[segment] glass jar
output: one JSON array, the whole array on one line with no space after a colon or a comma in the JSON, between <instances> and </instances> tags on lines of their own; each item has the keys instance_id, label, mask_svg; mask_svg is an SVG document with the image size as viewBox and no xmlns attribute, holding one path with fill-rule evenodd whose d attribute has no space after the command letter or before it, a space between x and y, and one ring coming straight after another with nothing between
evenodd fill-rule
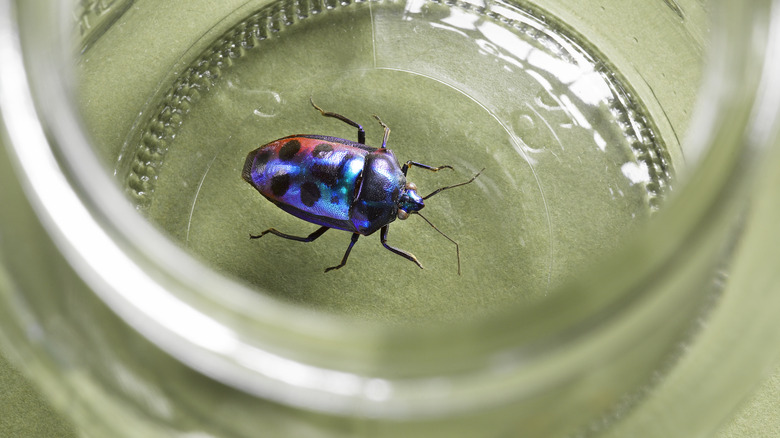
<instances>
[{"instance_id":1,"label":"glass jar","mask_svg":"<svg viewBox=\"0 0 780 438\"><path fill-rule=\"evenodd\" d=\"M619 244L571 270L550 288L513 304L437 321L384 321L380 318L353 318L280 299L216 270L212 259L186 251L165 226L166 212L148 213L143 198L156 172L121 160L142 114L170 90L191 89L196 82L176 82L189 65L209 66L197 79L219 78L234 62L231 53L206 49L243 51L221 35L243 35L242 19L271 7L270 33L305 20L301 16L349 7L352 3L295 3L298 16L269 2L189 2L187 8L150 1L80 2L76 13L64 2L28 2L0 1L0 98L6 154L2 154L0 305L3 344L20 366L86 435L95 436L386 436L691 436L711 433L777 359L777 279L773 277L780 207L773 194L778 153L778 88L780 12L777 2L588 2L587 6L565 2L458 4L460 14L474 12L532 34L545 22L563 37L547 39L563 47L575 40L597 56L596 71L619 71L617 95L642 101L651 117L638 133L664 139L669 155L637 160L675 168L673 191L654 180L646 184L648 194L666 192L642 226L620 235ZM379 268L356 276L371 289L402 281L403 272ZM367 2L372 28L392 22L394 2ZM399 3L404 19L451 3ZM127 195L116 183L124 173L140 175ZM179 122L175 114L159 125L161 139ZM525 13L538 19L530 29L517 24ZM438 73L457 81L460 65ZM271 91L257 98L286 103ZM484 105L499 120L503 106ZM492 292L488 286L472 290L476 297ZM632 125L644 119L628 115L622 123ZM293 52L286 52L290 63L301 62ZM383 34L371 34L375 50ZM373 277L391 278L372 286ZM521 269L507 259L505 269ZM303 58L317 55L302 48Z\"/></svg>"}]
</instances>

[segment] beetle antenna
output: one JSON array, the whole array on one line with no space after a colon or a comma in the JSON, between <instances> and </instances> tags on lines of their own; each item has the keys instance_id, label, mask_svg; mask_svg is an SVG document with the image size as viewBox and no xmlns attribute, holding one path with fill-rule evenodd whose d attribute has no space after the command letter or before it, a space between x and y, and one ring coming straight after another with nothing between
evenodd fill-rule
<instances>
[{"instance_id":1,"label":"beetle antenna","mask_svg":"<svg viewBox=\"0 0 780 438\"><path fill-rule=\"evenodd\" d=\"M420 216L424 220L435 230L440 234L453 243L456 247L456 255L457 259L458 275L461 275L460 260L459 248L459 244L444 233L440 230L434 225L426 218L418 212L413 212Z\"/></svg>"},{"instance_id":2,"label":"beetle antenna","mask_svg":"<svg viewBox=\"0 0 780 438\"><path fill-rule=\"evenodd\" d=\"M461 186L466 185L474 181L485 169L484 168L478 172L468 181L449 186L443 187L436 190L421 199L425 200L445 190L446 190Z\"/></svg>"}]
</instances>

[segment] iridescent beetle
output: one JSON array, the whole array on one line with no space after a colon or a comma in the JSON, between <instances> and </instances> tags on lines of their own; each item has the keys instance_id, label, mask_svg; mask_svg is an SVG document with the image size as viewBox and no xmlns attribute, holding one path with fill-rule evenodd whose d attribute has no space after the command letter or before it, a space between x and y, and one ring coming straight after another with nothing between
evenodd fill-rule
<instances>
[{"instance_id":1,"label":"iridescent beetle","mask_svg":"<svg viewBox=\"0 0 780 438\"><path fill-rule=\"evenodd\" d=\"M339 265L327 268L325 272L343 267L360 235L370 235L379 230L382 246L422 267L413 254L386 244L389 224L397 218L403 220L415 213L456 246L458 269L460 275L459 245L439 230L418 212L425 206L423 201L445 190L469 184L478 177L478 173L468 181L438 189L423 198L418 194L415 184L405 180L408 169L413 166L436 172L442 169L453 169L447 165L434 167L412 161L400 166L392 151L385 147L391 130L375 114L374 116L384 129L382 147L376 148L365 145L365 133L361 125L341 115L323 110L311 101L312 106L324 116L338 119L358 129L358 142L321 135L292 135L274 141L248 153L241 176L267 199L286 212L321 227L306 237L292 236L270 228L257 235L250 235L250 239L257 239L269 233L288 239L304 242L314 241L331 228L352 232L351 241Z\"/></svg>"}]
</instances>

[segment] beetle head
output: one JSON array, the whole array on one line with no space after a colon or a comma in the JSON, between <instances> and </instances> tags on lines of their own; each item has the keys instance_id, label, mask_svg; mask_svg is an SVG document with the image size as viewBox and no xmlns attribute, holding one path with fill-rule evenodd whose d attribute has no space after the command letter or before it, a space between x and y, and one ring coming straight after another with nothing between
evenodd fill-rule
<instances>
[{"instance_id":1,"label":"beetle head","mask_svg":"<svg viewBox=\"0 0 780 438\"><path fill-rule=\"evenodd\" d=\"M421 210L424 206L423 198L417 193L417 188L415 184L410 182L407 182L398 200L398 210L397 217L401 220L405 220L411 214Z\"/></svg>"}]
</instances>

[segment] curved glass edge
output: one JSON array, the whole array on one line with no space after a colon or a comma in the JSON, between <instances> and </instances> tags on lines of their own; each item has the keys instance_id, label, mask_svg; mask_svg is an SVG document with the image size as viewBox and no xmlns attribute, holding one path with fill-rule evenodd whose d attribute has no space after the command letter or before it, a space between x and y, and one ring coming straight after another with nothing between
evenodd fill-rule
<instances>
[{"instance_id":1,"label":"curved glass edge","mask_svg":"<svg viewBox=\"0 0 780 438\"><path fill-rule=\"evenodd\" d=\"M735 410L754 390L756 385L768 376L780 362L780 332L778 328L777 314L780 309L780 278L777 274L777 262L780 258L780 234L776 231L780 218L780 199L775 195L779 182L777 169L780 164L780 141L776 140L774 150L763 165L756 186L756 192L746 220L746 232L740 242L722 298L706 322L706 327L686 349L685 353L659 386L653 390L639 408L625 416L606 436L610 438L629 436L641 436L649 438L676 436L714 436L719 427L733 415ZM664 422L657 421L663 415Z\"/></svg>"},{"instance_id":2,"label":"curved glass edge","mask_svg":"<svg viewBox=\"0 0 780 438\"><path fill-rule=\"evenodd\" d=\"M182 295L172 297L174 301L180 302L182 298L191 303L197 303L195 310L200 315L207 314L200 311L213 305L217 308L225 303L213 303L204 298L209 294L189 294L188 290L197 290L206 291L210 288L225 284L214 278L208 278L207 274L191 276L199 269L194 263L180 271L181 267L173 267L165 264L172 256L178 259L182 254L175 248L163 248L156 255L157 259L146 262L144 267L149 268L150 272L158 271L159 277L148 278L149 283L145 286L135 284L127 289L127 293L124 298L130 302L110 302L115 298L108 291L120 279L131 282L138 280L126 277L114 278L105 278L105 273L95 272L95 266L99 259L83 262L80 266L76 266L97 291L106 291L103 297L108 302L133 325L152 339L185 362L197 368L218 378L225 380L225 370L234 371L237 364L216 364L207 360L226 354L225 345L230 345L225 338L219 338L220 328L206 322L195 315L187 322L187 326L178 328L166 326L160 321L154 318L155 313L149 307L141 305L133 292L143 290L155 293L147 299L149 303L159 298L156 292L175 290ZM353 350L372 344L378 340L387 345L394 346L405 345L408 349L408 354L412 355L416 353L418 348L428 348L438 340L447 339L459 332L473 332L476 327L462 327L454 334L452 332L446 333L434 329L430 337L421 339L413 339L408 337L408 333L401 333L388 342L384 340L387 334L368 331L356 334L354 330L342 327L332 321L328 322L319 320L313 324L309 314L306 319L311 326L293 326L297 321L290 322L287 317L281 317L273 314L266 309L261 310L254 307L247 312L258 310L259 314L245 316L251 321L260 320L272 321L268 325L273 326L279 325L292 333L286 335L272 334L271 338L277 342L288 340L294 336L315 332L320 333L320 338L316 339L307 338L305 342L313 344L323 340L335 341L335 351L342 354L345 350ZM87 200L90 205L100 205L108 210L105 217L93 218L101 229L105 226L104 221L114 224L108 228L116 227L105 238L109 239L116 238L123 241L130 253L135 257L141 257L138 248L133 248L128 242L141 242L137 247L160 247L159 243L150 242L148 238L139 238L135 236L131 238L124 238L123 230L145 229L141 221L125 206L115 201L120 197L109 190L109 194L97 195L98 197ZM512 321L502 320L488 328L479 330L488 333L500 333L513 332L519 324L528 324L520 328L526 328L522 333L529 333L528 325L540 324L543 317L551 314L553 310L537 309L532 309L520 314L512 314ZM70 172L74 180L92 196L96 196L88 187L96 181L105 182L100 177L100 166L96 163L74 163L70 162L68 167L83 170ZM87 140L71 129L78 125L77 121L64 118L57 120L47 113L47 119L53 122L53 126L63 132L74 135L74 153L88 153ZM496 340L496 345L477 345L464 349L467 353L484 352L484 348L494 348L498 345L513 345L525 340L512 337L502 339L500 335ZM267 327L252 329L242 325L238 321L218 321L219 326L237 326L242 335L249 334L248 338L253 338L253 334L266 333ZM74 251L74 245L77 249L78 242L68 241L69 237L61 234L57 238L63 250L75 256L78 251ZM182 272L190 275L191 284L183 285L172 279L179 277ZM365 386L353 394L347 394L363 399L372 393ZM441 354L441 363L452 360L452 354L456 357L461 356L464 352L456 352L449 354ZM234 383L245 388L245 381L243 377L238 379L226 379ZM353 351L345 357L350 359L361 358L360 354ZM37 196L41 196L41 190L47 190L50 186L33 188ZM192 351L199 349L204 356L192 357ZM84 174L91 175L91 181L87 182L80 180ZM156 233L145 230L142 235L158 237ZM50 221L58 220L52 212L47 212ZM176 344L183 341L193 348L184 348ZM269 388L253 388L266 395ZM159 289L159 283L167 284L171 288ZM549 309L558 309L558 303L551 304ZM289 309L284 309L283 314L287 315L294 312ZM648 269L658 267L657 263L647 265ZM188 311L186 306L178 309L186 314ZM541 332L549 331L552 327L546 326ZM59 94L56 89L49 89L55 95ZM45 143L46 137L42 135L39 140ZM308 331L309 327L318 327L315 331ZM135 264L133 260L126 260L131 266ZM526 360L535 354L525 354ZM274 374L265 369L266 376ZM49 224L49 231L57 226ZM656 254L656 261L663 254ZM249 375L256 375L250 369ZM237 298L236 302L241 302L242 298ZM200 330L192 330L200 325ZM368 385L369 381L365 379L364 384ZM531 312L538 312L535 317ZM85 218L81 216L76 222ZM116 273L115 269L107 271ZM205 333L205 337L193 335L201 335ZM90 217L92 212L86 212ZM670 246L668 252L674 249ZM83 257L80 252L77 257ZM228 335L223 330L221 334ZM39 182L31 180L33 184ZM209 365L204 368L205 363Z\"/></svg>"},{"instance_id":3,"label":"curved glass edge","mask_svg":"<svg viewBox=\"0 0 780 438\"><path fill-rule=\"evenodd\" d=\"M756 41L765 41L763 56L767 61L758 71L761 76L757 101L753 108L750 127L744 134L743 141L749 147L770 149L761 155L761 162L753 171L755 175L745 196L750 203L744 214L745 232L739 242L722 299L706 323L706 328L686 350L686 354L658 387L650 395L640 408L628 415L605 435L609 437L634 436L655 437L678 436L712 436L732 415L741 402L751 394L757 384L768 376L780 362L780 334L777 317L780 306L780 282L776 264L780 257L780 233L776 230L780 219L780 200L775 190L780 184L780 116L780 87L776 80L780 70L780 1L762 1L763 10L757 10L751 21L768 23L766 27L744 27L745 22L735 18L745 14L737 4L723 1L718 6L716 18L719 25L733 31L746 33ZM727 46L733 43L727 35L720 35L715 46ZM665 420L661 423L657 422L661 411Z\"/></svg>"},{"instance_id":4,"label":"curved glass edge","mask_svg":"<svg viewBox=\"0 0 780 438\"><path fill-rule=\"evenodd\" d=\"M87 0L80 0L73 14L75 18L75 24L80 37L80 49L81 53L86 52L105 32L114 22L132 6L135 0L105 0L101 1Z\"/></svg>"}]
</instances>

